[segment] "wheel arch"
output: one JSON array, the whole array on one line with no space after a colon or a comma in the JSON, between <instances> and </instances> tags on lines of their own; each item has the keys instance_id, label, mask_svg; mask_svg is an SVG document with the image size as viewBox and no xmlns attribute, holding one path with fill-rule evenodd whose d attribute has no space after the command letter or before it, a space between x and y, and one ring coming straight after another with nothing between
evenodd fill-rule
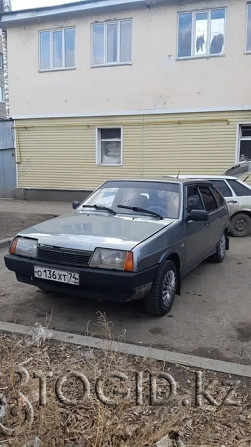
<instances>
[{"instance_id":1,"label":"wheel arch","mask_svg":"<svg viewBox=\"0 0 251 447\"><path fill-rule=\"evenodd\" d=\"M239 210L235 212L235 213L230 216L230 220L232 220L232 218L239 214L247 214L251 219L251 210L245 209L243 210Z\"/></svg>"},{"instance_id":2,"label":"wheel arch","mask_svg":"<svg viewBox=\"0 0 251 447\"><path fill-rule=\"evenodd\" d=\"M166 256L162 262L169 260L171 260L175 265L177 270L178 278L177 288L176 292L179 296L181 292L181 283L180 266L180 258L178 254L176 253L171 253Z\"/></svg>"}]
</instances>

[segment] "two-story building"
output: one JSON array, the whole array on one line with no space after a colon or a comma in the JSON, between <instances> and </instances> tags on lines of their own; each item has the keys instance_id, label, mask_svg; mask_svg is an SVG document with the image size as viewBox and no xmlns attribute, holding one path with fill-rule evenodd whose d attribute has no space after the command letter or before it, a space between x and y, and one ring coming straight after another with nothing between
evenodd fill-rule
<instances>
[{"instance_id":1,"label":"two-story building","mask_svg":"<svg viewBox=\"0 0 251 447\"><path fill-rule=\"evenodd\" d=\"M3 42L2 31L0 27L0 119L6 118L6 107L5 102L4 83L4 67L3 48ZM3 0L0 0L0 14L4 11L4 7Z\"/></svg>"},{"instance_id":2,"label":"two-story building","mask_svg":"<svg viewBox=\"0 0 251 447\"><path fill-rule=\"evenodd\" d=\"M57 199L56 190L64 198L70 197L62 191L92 190L108 178L153 177L177 173L218 174L237 161L251 158L251 92L250 83L251 61L251 4L245 0L202 0L192 1L170 0L86 0L65 5L5 13L1 17L1 27L7 30L8 46L10 113L15 122L16 142L16 161L18 165L18 197L45 197L44 192Z\"/></svg>"}]
</instances>

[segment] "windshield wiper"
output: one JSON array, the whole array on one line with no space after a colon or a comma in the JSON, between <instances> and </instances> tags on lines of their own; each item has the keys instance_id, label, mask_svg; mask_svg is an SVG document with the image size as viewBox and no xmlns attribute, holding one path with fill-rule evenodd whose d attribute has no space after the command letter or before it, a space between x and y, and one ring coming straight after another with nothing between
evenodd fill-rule
<instances>
[{"instance_id":1,"label":"windshield wiper","mask_svg":"<svg viewBox=\"0 0 251 447\"><path fill-rule=\"evenodd\" d=\"M135 212L141 212L149 214L159 218L159 219L163 220L163 216L162 216L158 213L142 208L133 206L117 205L117 208L129 209Z\"/></svg>"},{"instance_id":2,"label":"windshield wiper","mask_svg":"<svg viewBox=\"0 0 251 447\"><path fill-rule=\"evenodd\" d=\"M104 206L98 205L94 204L96 205L82 205L82 208L94 208L98 210L105 211L106 211L114 215L117 213L112 209Z\"/></svg>"}]
</instances>

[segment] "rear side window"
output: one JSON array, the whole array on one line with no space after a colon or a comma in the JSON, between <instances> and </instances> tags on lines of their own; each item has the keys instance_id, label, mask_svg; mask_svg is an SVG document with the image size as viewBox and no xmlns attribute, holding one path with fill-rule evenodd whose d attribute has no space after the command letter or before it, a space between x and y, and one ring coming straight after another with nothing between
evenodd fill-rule
<instances>
[{"instance_id":1,"label":"rear side window","mask_svg":"<svg viewBox=\"0 0 251 447\"><path fill-rule=\"evenodd\" d=\"M202 196L203 201L205 206L206 211L211 212L217 209L218 207L216 200L213 195L209 187L199 187L200 192Z\"/></svg>"},{"instance_id":2,"label":"rear side window","mask_svg":"<svg viewBox=\"0 0 251 447\"><path fill-rule=\"evenodd\" d=\"M232 192L227 184L224 180L211 180L213 184L223 196L224 197L231 197L233 196Z\"/></svg>"},{"instance_id":3,"label":"rear side window","mask_svg":"<svg viewBox=\"0 0 251 447\"><path fill-rule=\"evenodd\" d=\"M211 189L219 207L223 206L224 204L225 206L225 200L221 193L214 187L211 187Z\"/></svg>"},{"instance_id":4,"label":"rear side window","mask_svg":"<svg viewBox=\"0 0 251 447\"><path fill-rule=\"evenodd\" d=\"M237 196L251 196L251 190L244 185L235 180L228 180L228 182L234 191Z\"/></svg>"}]
</instances>

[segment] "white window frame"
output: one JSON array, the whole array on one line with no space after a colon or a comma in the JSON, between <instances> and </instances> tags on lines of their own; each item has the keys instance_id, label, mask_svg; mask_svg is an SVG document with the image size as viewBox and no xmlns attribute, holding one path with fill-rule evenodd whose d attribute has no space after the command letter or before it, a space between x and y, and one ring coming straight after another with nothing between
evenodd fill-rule
<instances>
[{"instance_id":1,"label":"white window frame","mask_svg":"<svg viewBox=\"0 0 251 447\"><path fill-rule=\"evenodd\" d=\"M75 62L75 49L76 45L74 45L74 65L71 67L65 67L65 30L70 29L74 29L75 37L76 39L76 35L75 31L76 27L74 26L69 26L67 27L48 29L39 30L38 46L39 62L38 60L39 66L39 72L56 71L66 70L70 70L75 69L76 65ZM50 68L42 69L41 66L41 60L40 43L41 37L40 37L43 32L50 32ZM53 67L53 40L52 36L54 31L61 31L62 33L62 67Z\"/></svg>"},{"instance_id":2,"label":"white window frame","mask_svg":"<svg viewBox=\"0 0 251 447\"><path fill-rule=\"evenodd\" d=\"M250 15L251 13L251 3L247 3L246 16L246 27L245 44L245 54L247 54L247 55L251 54L251 48L249 49L247 48L248 40L248 21L249 7L250 9Z\"/></svg>"},{"instance_id":3,"label":"white window frame","mask_svg":"<svg viewBox=\"0 0 251 447\"><path fill-rule=\"evenodd\" d=\"M4 93L4 87L2 86L0 86L0 93L1 91L0 96L0 103L4 103L5 102Z\"/></svg>"},{"instance_id":4,"label":"white window frame","mask_svg":"<svg viewBox=\"0 0 251 447\"><path fill-rule=\"evenodd\" d=\"M131 34L131 56L130 61L122 62L120 60L120 37L121 33L120 30L121 22L125 22L130 21L132 24L132 18L128 18L126 19L112 20L92 23L91 30L91 59L92 57L91 66L92 68L99 67L109 66L128 65L132 65L132 31ZM98 64L94 64L93 51L93 29L95 25L99 25L101 24L105 25L104 26L104 63ZM116 23L117 25L117 61L115 62L107 62L107 26L112 23Z\"/></svg>"},{"instance_id":5,"label":"white window frame","mask_svg":"<svg viewBox=\"0 0 251 447\"><path fill-rule=\"evenodd\" d=\"M251 137L242 137L242 128L245 127L251 127L251 122L239 122L237 125L236 145L236 155L235 162L238 163L240 162L240 153L241 141L247 141L251 140Z\"/></svg>"},{"instance_id":6,"label":"white window frame","mask_svg":"<svg viewBox=\"0 0 251 447\"><path fill-rule=\"evenodd\" d=\"M101 127L97 127L96 130L96 165L99 166L104 167L102 166L115 167L122 166L123 162L123 128L120 126L112 126L106 127L108 126L103 126ZM121 162L117 164L112 164L102 163L101 160L101 137L100 139L101 134L101 130L105 129L103 130L112 129L120 129L121 135L120 134L120 139L113 139L110 141L120 141L121 145L121 150L120 148L121 154Z\"/></svg>"},{"instance_id":7,"label":"white window frame","mask_svg":"<svg viewBox=\"0 0 251 447\"><path fill-rule=\"evenodd\" d=\"M191 59L195 59L216 57L220 57L225 56L226 52L226 29L227 13L227 9L225 5L221 7L212 8L206 9L202 9L186 11L179 11L177 19L177 60ZM211 21L211 17L212 11L220 10L225 9L224 33L224 52L217 54L209 54L211 35L211 26L210 28ZM192 14L192 29L191 52L191 56L179 56L179 16L182 14ZM207 54L197 55L194 53L195 41L195 33L196 29L195 25L196 21L196 13L208 13L207 26L208 37L207 46Z\"/></svg>"},{"instance_id":8,"label":"white window frame","mask_svg":"<svg viewBox=\"0 0 251 447\"><path fill-rule=\"evenodd\" d=\"M4 53L0 52L0 69L3 69L3 54Z\"/></svg>"}]
</instances>

